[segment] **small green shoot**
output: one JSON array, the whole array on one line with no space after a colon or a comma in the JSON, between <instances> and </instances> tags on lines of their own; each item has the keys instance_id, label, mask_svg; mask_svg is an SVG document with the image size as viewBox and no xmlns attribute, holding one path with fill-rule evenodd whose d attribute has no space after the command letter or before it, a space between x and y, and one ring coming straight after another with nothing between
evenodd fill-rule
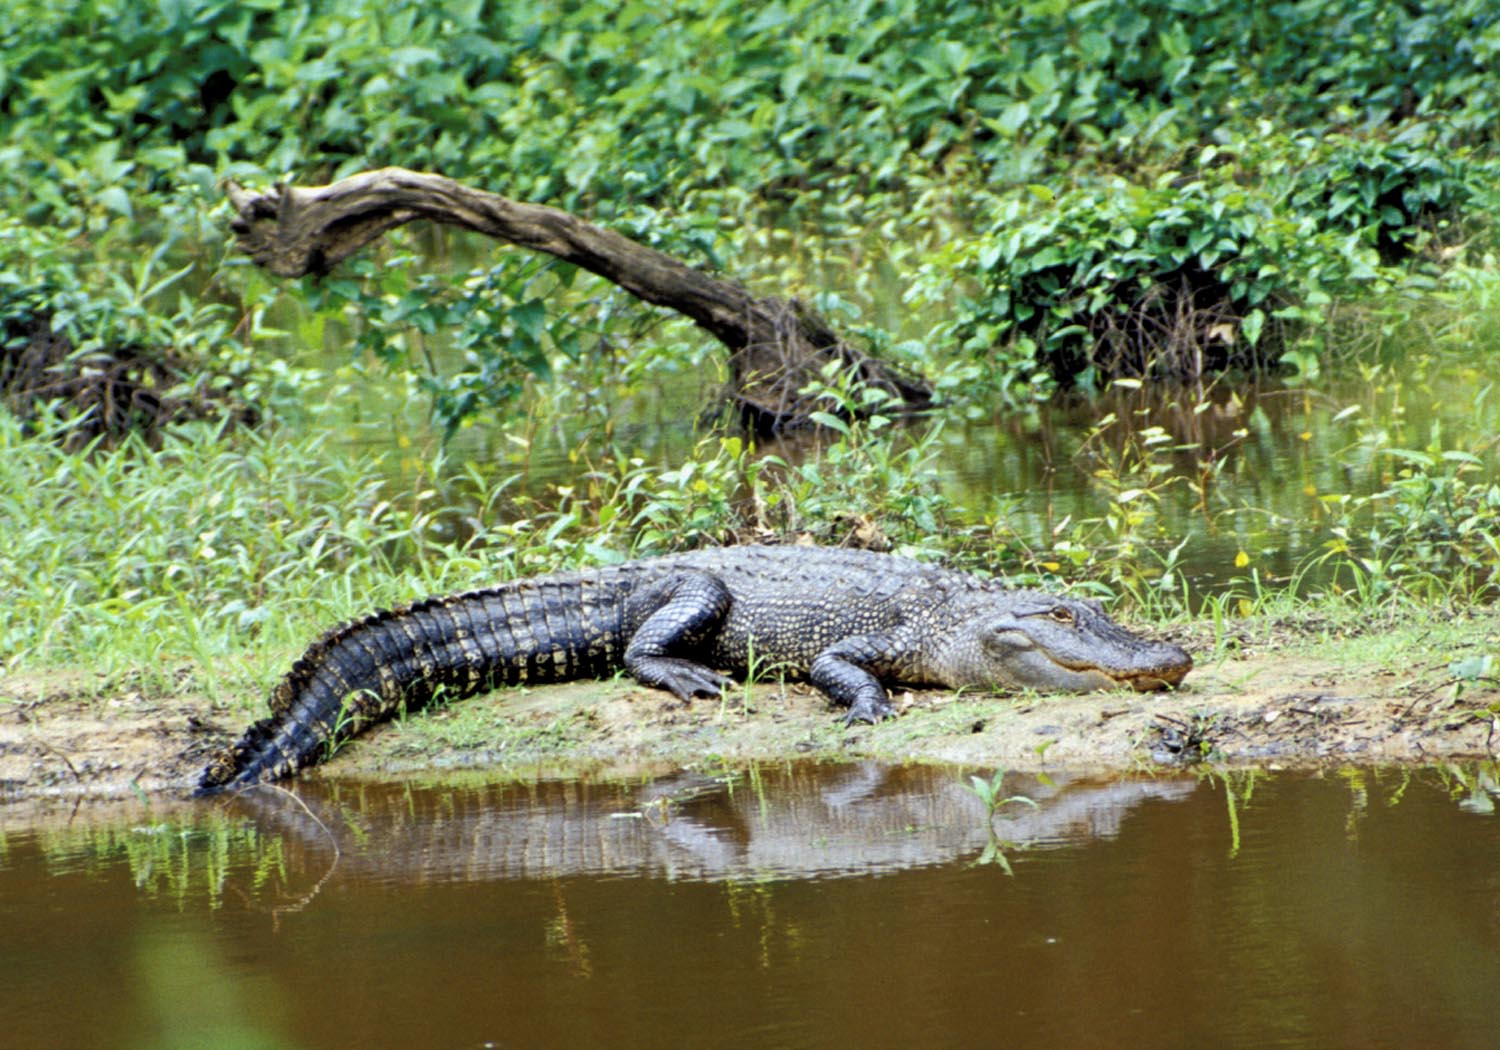
<instances>
[{"instance_id":1,"label":"small green shoot","mask_svg":"<svg viewBox=\"0 0 1500 1050\"><path fill-rule=\"evenodd\" d=\"M986 827L988 834L988 841L981 855L974 861L974 865L997 864L1007 876L1013 876L1014 872L995 832L993 822L997 812L1004 807L1013 804L1022 804L1037 807L1038 803L1024 795L1001 796L1001 790L1006 771L999 768L989 780L977 775L971 775L968 789L980 799L986 810Z\"/></svg>"},{"instance_id":2,"label":"small green shoot","mask_svg":"<svg viewBox=\"0 0 1500 1050\"><path fill-rule=\"evenodd\" d=\"M1457 659L1449 663L1448 669L1453 678L1452 699L1459 699L1467 689L1484 685L1494 685L1496 680L1494 654L1490 653L1483 654Z\"/></svg>"}]
</instances>

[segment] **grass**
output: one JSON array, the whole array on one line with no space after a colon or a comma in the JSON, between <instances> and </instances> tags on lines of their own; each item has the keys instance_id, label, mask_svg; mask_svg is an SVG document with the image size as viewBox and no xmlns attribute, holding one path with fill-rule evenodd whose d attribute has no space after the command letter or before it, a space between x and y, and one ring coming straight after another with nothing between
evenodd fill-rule
<instances>
[{"instance_id":1,"label":"grass","mask_svg":"<svg viewBox=\"0 0 1500 1050\"><path fill-rule=\"evenodd\" d=\"M12 417L0 414L0 518L11 524L0 557L0 647L8 674L65 666L101 673L101 691L130 675L140 689L169 695L184 687L211 695L261 693L293 652L324 627L381 606L477 583L501 571L491 553L429 539L432 511L423 491L390 498L367 463L329 449L325 439L273 427L262 433L196 424L168 430L157 449L138 439L80 454L64 451L56 439L59 422L29 436ZM194 669L186 683L177 680L184 663Z\"/></svg>"},{"instance_id":2,"label":"grass","mask_svg":"<svg viewBox=\"0 0 1500 1050\"><path fill-rule=\"evenodd\" d=\"M1403 593L1372 602L1357 594L1324 592L1305 597L1290 591L1263 592L1252 599L1232 590L1210 598L1197 629L1207 646L1200 645L1200 662L1228 657L1248 646L1318 647L1328 659L1350 668L1410 666L1413 651L1438 655L1466 650L1486 641L1494 618L1493 606L1469 602L1457 595L1444 602L1426 603Z\"/></svg>"},{"instance_id":3,"label":"grass","mask_svg":"<svg viewBox=\"0 0 1500 1050\"><path fill-rule=\"evenodd\" d=\"M378 462L331 447L325 437L274 427L259 433L196 423L167 431L156 449L137 439L82 454L65 451L56 439L59 422L30 435L6 415L0 418L0 516L13 524L0 555L0 646L10 673L70 667L101 673L101 690L130 675L145 690L170 694L187 687L213 696L262 694L277 670L319 630L373 608L593 556L612 539L625 546L624 514L605 515L564 499L555 516L500 523L461 542L437 540L435 522L448 510L422 485L392 496ZM1300 620L1330 632L1417 617L1435 607L1463 607L1460 595L1439 602L1360 585L1307 597L1298 579L1271 587L1253 572L1201 602L1215 654L1231 650L1255 621ZM636 521L683 525L676 502L656 498L669 479L626 461L617 479L602 486L603 501L637 501ZM716 444L711 453L709 496L728 507L735 478L744 481L745 450ZM1184 604L1154 588L1124 589L1139 617L1160 621L1181 618ZM496 494L472 471L466 480L486 522L497 514ZM930 454L914 458L910 470L931 470Z\"/></svg>"}]
</instances>

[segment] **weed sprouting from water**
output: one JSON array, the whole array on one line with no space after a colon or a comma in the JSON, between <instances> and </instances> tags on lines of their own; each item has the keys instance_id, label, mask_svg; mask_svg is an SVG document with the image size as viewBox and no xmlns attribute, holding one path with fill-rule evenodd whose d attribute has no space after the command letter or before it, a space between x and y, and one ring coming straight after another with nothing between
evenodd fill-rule
<instances>
[{"instance_id":1,"label":"weed sprouting from water","mask_svg":"<svg viewBox=\"0 0 1500 1050\"><path fill-rule=\"evenodd\" d=\"M1009 876L1013 876L1014 872L994 828L994 820L998 811L1007 806L1015 804L1027 805L1037 809L1039 803L1027 796L1018 794L1007 796L1001 796L1002 784L1007 772L1000 768L987 780L979 775L971 775L967 788L983 803L986 813L985 822L988 838L985 848L972 865L996 864Z\"/></svg>"}]
</instances>

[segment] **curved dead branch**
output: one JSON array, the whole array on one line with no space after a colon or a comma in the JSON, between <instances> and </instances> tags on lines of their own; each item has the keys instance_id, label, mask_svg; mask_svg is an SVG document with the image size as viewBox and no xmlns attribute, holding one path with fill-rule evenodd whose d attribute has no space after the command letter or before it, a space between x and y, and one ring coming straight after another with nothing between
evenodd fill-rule
<instances>
[{"instance_id":1,"label":"curved dead branch","mask_svg":"<svg viewBox=\"0 0 1500 1050\"><path fill-rule=\"evenodd\" d=\"M756 297L734 282L712 277L668 255L556 208L515 201L436 175L392 167L358 174L322 187L283 186L258 194L230 182L225 189L238 214L230 223L242 248L261 266L282 277L326 274L337 264L396 227L420 218L472 230L526 249L549 254L609 280L641 300L681 312L710 333L731 351L731 388L729 393L750 425L765 431L806 423L811 412L822 406L801 392L831 360L854 372L859 380L889 392L896 408L915 409L931 405L932 391L922 379L847 344L820 315L795 299Z\"/></svg>"}]
</instances>

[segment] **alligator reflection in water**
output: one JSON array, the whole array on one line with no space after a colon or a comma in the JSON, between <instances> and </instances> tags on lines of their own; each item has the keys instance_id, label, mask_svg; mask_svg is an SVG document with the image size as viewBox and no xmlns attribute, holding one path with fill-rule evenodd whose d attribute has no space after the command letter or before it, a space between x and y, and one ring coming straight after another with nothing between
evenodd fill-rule
<instances>
[{"instance_id":1,"label":"alligator reflection in water","mask_svg":"<svg viewBox=\"0 0 1500 1050\"><path fill-rule=\"evenodd\" d=\"M680 879L804 878L866 874L946 863L978 854L989 841L984 807L955 770L863 764L760 769L726 780L687 772L638 786L564 781L465 790L332 786L326 793L304 784L297 799L277 790L251 789L228 805L251 816L264 834L281 834L291 868L315 868L338 855L338 878L372 878L399 882L535 878L577 874L653 876ZM1126 813L1147 800L1178 800L1194 792L1194 780L1121 780L1113 782L1011 775L1005 781L1004 794L1024 794L1038 804L1003 810L993 820L995 832L1005 843L1035 847L1115 836Z\"/></svg>"}]
</instances>

